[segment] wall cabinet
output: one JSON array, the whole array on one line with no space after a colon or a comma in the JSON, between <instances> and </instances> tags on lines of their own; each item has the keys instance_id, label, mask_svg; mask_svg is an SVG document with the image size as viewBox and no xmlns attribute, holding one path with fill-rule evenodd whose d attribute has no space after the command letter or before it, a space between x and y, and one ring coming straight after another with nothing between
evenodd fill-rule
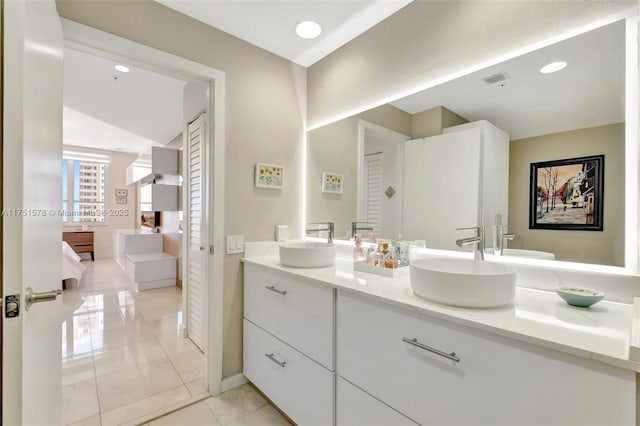
<instances>
[{"instance_id":1,"label":"wall cabinet","mask_svg":"<svg viewBox=\"0 0 640 426\"><path fill-rule=\"evenodd\" d=\"M251 264L244 264L244 295L243 348L244 375L251 381L294 421L300 425L330 425L334 423L334 290L306 280L293 278L287 274Z\"/></svg>"},{"instance_id":2,"label":"wall cabinet","mask_svg":"<svg viewBox=\"0 0 640 426\"><path fill-rule=\"evenodd\" d=\"M483 120L447 128L441 135L404 142L404 167L403 172L404 192L402 212L402 230L406 239L426 239L428 247L442 249L459 250L455 243L456 239L467 235L455 230L460 227L485 226L487 232L491 232L496 214L500 213L506 222L508 215L509 151L509 135L488 122ZM492 238L487 238L487 247L492 247Z\"/></svg>"},{"instance_id":3,"label":"wall cabinet","mask_svg":"<svg viewBox=\"0 0 640 426\"><path fill-rule=\"evenodd\" d=\"M338 291L337 306L337 374L404 415L422 425L458 425L462 424L485 425L635 425L635 373L451 323ZM418 347L414 343L438 350L440 354ZM443 356L454 352L459 362ZM337 412L341 412L344 401L339 397Z\"/></svg>"},{"instance_id":4,"label":"wall cabinet","mask_svg":"<svg viewBox=\"0 0 640 426\"><path fill-rule=\"evenodd\" d=\"M162 147L151 147L150 149L140 154L138 158L130 165L126 168L126 182L128 186L138 182L143 184L152 183L165 179L181 175L181 159L179 150Z\"/></svg>"}]
</instances>

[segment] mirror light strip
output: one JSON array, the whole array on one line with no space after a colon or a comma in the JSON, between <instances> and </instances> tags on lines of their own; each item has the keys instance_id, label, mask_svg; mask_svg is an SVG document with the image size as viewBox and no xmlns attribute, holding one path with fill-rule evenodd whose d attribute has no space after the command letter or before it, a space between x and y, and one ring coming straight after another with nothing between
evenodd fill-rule
<instances>
[{"instance_id":1,"label":"mirror light strip","mask_svg":"<svg viewBox=\"0 0 640 426\"><path fill-rule=\"evenodd\" d=\"M637 35L638 19L637 15L626 17L626 58L625 121L625 245L625 269L632 274L638 274L639 249L638 232L638 199L640 195L638 184L639 177L638 172L639 151L638 146L638 48Z\"/></svg>"},{"instance_id":2,"label":"mirror light strip","mask_svg":"<svg viewBox=\"0 0 640 426\"><path fill-rule=\"evenodd\" d=\"M636 19L637 15L636 8L632 8L622 12L614 14L587 24L523 47L455 72L446 75L413 88L402 91L375 102L362 106L350 111L326 119L316 123L312 123L306 127L306 131L310 131L363 112L382 105L393 102L399 99L431 88L472 73L520 56L585 33L623 19Z\"/></svg>"}]
</instances>

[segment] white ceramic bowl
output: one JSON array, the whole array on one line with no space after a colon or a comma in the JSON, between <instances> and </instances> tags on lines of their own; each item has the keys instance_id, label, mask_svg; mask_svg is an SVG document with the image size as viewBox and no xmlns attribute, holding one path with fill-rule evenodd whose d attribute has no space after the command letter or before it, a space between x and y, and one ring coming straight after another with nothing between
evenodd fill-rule
<instances>
[{"instance_id":1,"label":"white ceramic bowl","mask_svg":"<svg viewBox=\"0 0 640 426\"><path fill-rule=\"evenodd\" d=\"M558 287L557 290L558 295L566 301L570 305L580 307L589 307L600 301L606 297L604 293L597 290L566 286L562 287Z\"/></svg>"}]
</instances>

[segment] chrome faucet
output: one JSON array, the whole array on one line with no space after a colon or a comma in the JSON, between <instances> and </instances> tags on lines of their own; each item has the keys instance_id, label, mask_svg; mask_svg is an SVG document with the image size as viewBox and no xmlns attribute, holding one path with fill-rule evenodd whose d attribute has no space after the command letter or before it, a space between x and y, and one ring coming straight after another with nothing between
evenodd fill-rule
<instances>
[{"instance_id":1,"label":"chrome faucet","mask_svg":"<svg viewBox=\"0 0 640 426\"><path fill-rule=\"evenodd\" d=\"M494 255L498 256L502 256L503 254L505 242L507 240L511 241L515 238L515 234L504 233L504 229L501 225L500 227L496 226L494 237L493 245Z\"/></svg>"},{"instance_id":2,"label":"chrome faucet","mask_svg":"<svg viewBox=\"0 0 640 426\"><path fill-rule=\"evenodd\" d=\"M368 222L352 222L351 227L351 235L352 239L355 238L356 233L359 231L372 231L374 230L373 226L365 227L359 226L362 225L366 225L370 223Z\"/></svg>"},{"instance_id":3,"label":"chrome faucet","mask_svg":"<svg viewBox=\"0 0 640 426\"><path fill-rule=\"evenodd\" d=\"M460 247L471 245L474 245L474 259L484 261L484 248L485 244L484 237L484 227L468 227L464 228L459 228L456 230L476 230L476 236L467 238L461 239L456 240L456 244Z\"/></svg>"},{"instance_id":4,"label":"chrome faucet","mask_svg":"<svg viewBox=\"0 0 640 426\"><path fill-rule=\"evenodd\" d=\"M515 234L510 234L504 232L507 227L502 224L502 214L496 214L495 223L495 228L493 236L493 249L494 255L499 256L503 256L504 244L505 240L512 240L515 238Z\"/></svg>"},{"instance_id":5,"label":"chrome faucet","mask_svg":"<svg viewBox=\"0 0 640 426\"><path fill-rule=\"evenodd\" d=\"M330 244L333 243L334 233L334 222L321 222L317 223L310 223L306 225L326 225L326 228L307 228L304 232L308 235L312 233L328 232L328 238L327 242Z\"/></svg>"}]
</instances>

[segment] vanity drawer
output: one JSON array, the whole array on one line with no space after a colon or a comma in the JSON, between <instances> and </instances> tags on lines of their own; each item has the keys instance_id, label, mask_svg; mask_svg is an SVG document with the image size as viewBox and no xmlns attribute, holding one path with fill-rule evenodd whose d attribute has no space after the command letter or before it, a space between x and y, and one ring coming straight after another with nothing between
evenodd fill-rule
<instances>
[{"instance_id":1,"label":"vanity drawer","mask_svg":"<svg viewBox=\"0 0 640 426\"><path fill-rule=\"evenodd\" d=\"M244 343L243 357L244 365L244 375L254 384L298 425L312 425L325 426L333 424L333 387L334 373L328 370L245 319L243 323Z\"/></svg>"},{"instance_id":2,"label":"vanity drawer","mask_svg":"<svg viewBox=\"0 0 640 426\"><path fill-rule=\"evenodd\" d=\"M368 393L421 424L517 425L522 424L549 425L631 425L635 423L635 373L592 361L473 329L368 299L358 298L339 290L337 301L337 373ZM417 346L413 342L442 351L440 355ZM460 362L445 357L453 351Z\"/></svg>"},{"instance_id":3,"label":"vanity drawer","mask_svg":"<svg viewBox=\"0 0 640 426\"><path fill-rule=\"evenodd\" d=\"M336 426L416 426L417 424L403 415L364 392L338 375L337 382Z\"/></svg>"},{"instance_id":4,"label":"vanity drawer","mask_svg":"<svg viewBox=\"0 0 640 426\"><path fill-rule=\"evenodd\" d=\"M245 263L244 288L244 317L315 360L329 369L333 371L333 328L334 298L333 289L303 280L294 278L280 272Z\"/></svg>"}]
</instances>

